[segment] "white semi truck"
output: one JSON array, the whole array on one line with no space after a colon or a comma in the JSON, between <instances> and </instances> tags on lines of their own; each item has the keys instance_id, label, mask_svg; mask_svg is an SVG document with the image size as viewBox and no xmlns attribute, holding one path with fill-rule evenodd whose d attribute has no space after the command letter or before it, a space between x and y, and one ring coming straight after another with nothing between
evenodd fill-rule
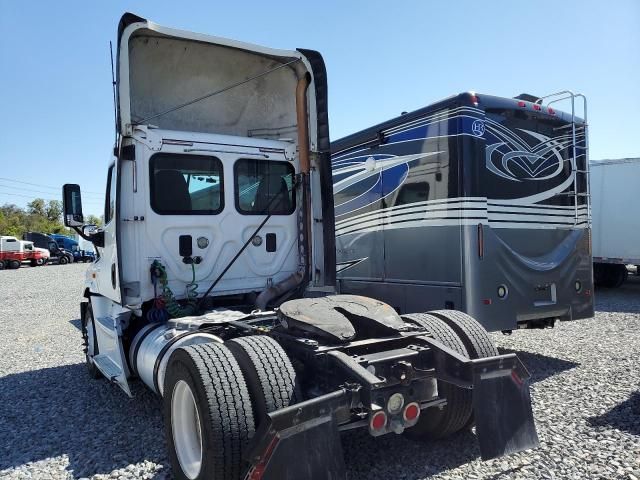
<instances>
[{"instance_id":1,"label":"white semi truck","mask_svg":"<svg viewBox=\"0 0 640 480\"><path fill-rule=\"evenodd\" d=\"M67 183L63 189L65 223L95 244L100 257L89 267L80 311L88 372L93 378L105 377L131 395L130 383L137 378L162 397L168 449L176 479L345 479L345 468L338 432L361 427L376 436L392 432L419 439L443 437L475 424L482 458L491 458L537 446L529 392L529 375L515 354L499 355L486 332L472 317L451 310L401 316L382 302L359 296L336 295L334 227L325 66L319 53L309 50L277 50L163 27L131 14L123 15L118 30L117 77L117 141L107 176L105 226L100 230L84 228L79 186Z\"/></svg>"},{"instance_id":2,"label":"white semi truck","mask_svg":"<svg viewBox=\"0 0 640 480\"><path fill-rule=\"evenodd\" d=\"M640 158L618 159L591 161L591 175L592 215L593 221L592 236L594 271L594 281L597 286L613 288L619 287L626 281L628 274L627 265L640 265L640 216L635 211L635 205L632 200L640 178Z\"/></svg>"}]
</instances>

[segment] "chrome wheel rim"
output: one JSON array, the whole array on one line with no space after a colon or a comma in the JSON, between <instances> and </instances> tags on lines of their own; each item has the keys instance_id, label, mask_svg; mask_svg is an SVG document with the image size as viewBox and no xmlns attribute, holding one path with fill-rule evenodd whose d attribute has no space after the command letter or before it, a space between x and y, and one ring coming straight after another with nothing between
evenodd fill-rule
<instances>
[{"instance_id":1,"label":"chrome wheel rim","mask_svg":"<svg viewBox=\"0 0 640 480\"><path fill-rule=\"evenodd\" d=\"M92 313L88 312L87 322L86 323L87 345L87 357L92 361L94 354L95 349L94 344L94 326Z\"/></svg>"},{"instance_id":2,"label":"chrome wheel rim","mask_svg":"<svg viewBox=\"0 0 640 480\"><path fill-rule=\"evenodd\" d=\"M180 466L186 477L192 480L198 477L201 470L203 449L202 444L202 436L198 410L193 393L189 385L183 380L179 380L174 387L171 400L171 418L173 442Z\"/></svg>"}]
</instances>

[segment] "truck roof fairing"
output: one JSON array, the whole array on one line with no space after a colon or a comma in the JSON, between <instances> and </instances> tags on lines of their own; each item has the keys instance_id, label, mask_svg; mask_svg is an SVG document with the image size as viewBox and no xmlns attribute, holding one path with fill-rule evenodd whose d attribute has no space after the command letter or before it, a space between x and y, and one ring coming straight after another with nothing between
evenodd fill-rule
<instances>
[{"instance_id":1,"label":"truck roof fairing","mask_svg":"<svg viewBox=\"0 0 640 480\"><path fill-rule=\"evenodd\" d=\"M117 130L122 135L130 135L132 126L139 124L150 124L164 129L260 137L265 129L272 135L295 138L296 113L295 108L295 91L297 80L306 74L311 75L312 83L320 77L324 80L324 67L320 55L312 51L273 49L222 38L163 27L130 13L124 13L118 28L117 71ZM309 128L312 141L317 136L315 90L309 89ZM172 111L168 110L236 84L240 84L221 93ZM245 80L254 77L259 77L243 84Z\"/></svg>"}]
</instances>

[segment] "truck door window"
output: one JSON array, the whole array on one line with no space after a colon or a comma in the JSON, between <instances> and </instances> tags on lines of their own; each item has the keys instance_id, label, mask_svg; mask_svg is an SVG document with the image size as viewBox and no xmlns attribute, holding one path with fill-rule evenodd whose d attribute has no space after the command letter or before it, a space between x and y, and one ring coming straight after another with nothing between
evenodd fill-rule
<instances>
[{"instance_id":1,"label":"truck door window","mask_svg":"<svg viewBox=\"0 0 640 480\"><path fill-rule=\"evenodd\" d=\"M111 165L108 171L108 175L106 191L105 204L105 209L104 220L105 224L109 223L114 216L115 210L115 190L116 186L115 169L115 165Z\"/></svg>"},{"instance_id":2,"label":"truck door window","mask_svg":"<svg viewBox=\"0 0 640 480\"><path fill-rule=\"evenodd\" d=\"M247 159L241 159L236 162L234 169L236 209L242 214L253 215L269 214L276 215L291 215L295 209L295 191L293 187L294 168L290 163L278 161Z\"/></svg>"},{"instance_id":3,"label":"truck door window","mask_svg":"<svg viewBox=\"0 0 640 480\"><path fill-rule=\"evenodd\" d=\"M154 155L150 161L151 207L156 213L166 215L215 214L221 212L224 206L224 196L222 165L221 161L215 157L194 155L172 154L159 153Z\"/></svg>"}]
</instances>

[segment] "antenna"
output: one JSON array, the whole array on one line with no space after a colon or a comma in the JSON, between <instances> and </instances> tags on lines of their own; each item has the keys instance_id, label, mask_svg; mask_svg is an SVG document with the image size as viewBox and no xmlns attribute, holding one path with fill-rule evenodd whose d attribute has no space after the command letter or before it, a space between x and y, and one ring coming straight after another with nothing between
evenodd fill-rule
<instances>
[{"instance_id":1,"label":"antenna","mask_svg":"<svg viewBox=\"0 0 640 480\"><path fill-rule=\"evenodd\" d=\"M114 147L117 148L118 142L118 136L117 113L117 109L116 88L116 84L114 68L114 61L113 56L112 41L109 42L110 48L111 70L112 80L113 98L114 116L114 120L115 140Z\"/></svg>"}]
</instances>

